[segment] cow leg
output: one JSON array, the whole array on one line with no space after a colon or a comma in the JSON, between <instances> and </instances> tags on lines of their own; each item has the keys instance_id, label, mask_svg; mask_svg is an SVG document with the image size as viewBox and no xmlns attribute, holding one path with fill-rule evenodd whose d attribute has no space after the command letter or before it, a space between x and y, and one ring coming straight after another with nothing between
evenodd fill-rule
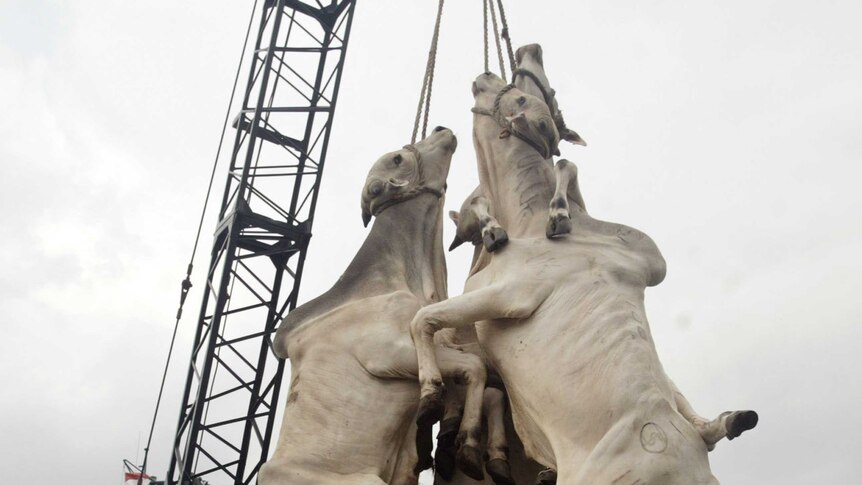
<instances>
[{"instance_id":1,"label":"cow leg","mask_svg":"<svg viewBox=\"0 0 862 485\"><path fill-rule=\"evenodd\" d=\"M484 390L483 411L487 425L487 449L488 460L486 464L486 469L496 485L516 485L512 477L508 460L508 449L505 431L505 393L500 389L493 387L488 387Z\"/></svg>"},{"instance_id":2,"label":"cow leg","mask_svg":"<svg viewBox=\"0 0 862 485\"><path fill-rule=\"evenodd\" d=\"M538 475L536 480L535 485L555 485L557 481L557 473L554 469L550 468L544 468Z\"/></svg>"},{"instance_id":3,"label":"cow leg","mask_svg":"<svg viewBox=\"0 0 862 485\"><path fill-rule=\"evenodd\" d=\"M709 451L713 450L717 442L726 437L728 440L732 440L744 432L753 428L757 425L759 417L755 411L749 410L743 410L741 411L727 411L722 413L716 418L710 421L699 416L695 416L689 419L706 444Z\"/></svg>"},{"instance_id":4,"label":"cow leg","mask_svg":"<svg viewBox=\"0 0 862 485\"><path fill-rule=\"evenodd\" d=\"M490 202L483 196L477 196L473 201L470 207L474 212L481 225L481 238L484 246L488 252L494 252L508 242L508 236L506 232L499 223L490 213Z\"/></svg>"},{"instance_id":5,"label":"cow leg","mask_svg":"<svg viewBox=\"0 0 862 485\"><path fill-rule=\"evenodd\" d=\"M411 335L416 348L421 392L420 396L419 421L440 419L443 408L443 384L440 367L435 355L434 334L442 328L456 328L472 325L477 321L507 318L523 318L529 316L545 298L546 290L542 286L527 280L522 280L517 283L504 284L500 283L461 295L424 307L417 312L410 326ZM473 410L465 408L463 428L478 424L480 416L474 416L469 413ZM485 384L483 375L481 384L483 389ZM480 403L482 397L480 393L478 398Z\"/></svg>"},{"instance_id":6,"label":"cow leg","mask_svg":"<svg viewBox=\"0 0 862 485\"><path fill-rule=\"evenodd\" d=\"M479 195L471 195L458 213L450 212L450 216L456 223L456 236L449 248L450 252L465 242L470 240L475 246L481 242L488 252L494 252L508 242L508 235L496 219L490 214L490 202L481 193L481 186L472 192Z\"/></svg>"},{"instance_id":7,"label":"cow leg","mask_svg":"<svg viewBox=\"0 0 862 485\"><path fill-rule=\"evenodd\" d=\"M447 387L451 392L447 392L445 398L445 409L437 437L437 443L434 460L435 468L435 473L447 481L451 480L455 472L457 447L456 440L460 427L464 401L463 386L454 385L454 389Z\"/></svg>"},{"instance_id":8,"label":"cow leg","mask_svg":"<svg viewBox=\"0 0 862 485\"><path fill-rule=\"evenodd\" d=\"M486 367L481 358L474 354L433 344L431 349L434 362L439 364L438 374L465 387L464 408L459 431L456 440L459 446L455 461L469 477L483 478L481 454L478 447L481 430L481 423L483 392L486 380ZM382 346L357 346L355 356L371 375L383 379L407 379L415 381L419 375L419 360L413 346L406 342L387 342ZM430 456L432 449L431 427L441 416L443 407L441 398L438 414L423 413L420 405L417 420L417 451L419 460L415 470L417 474L422 470L431 466Z\"/></svg>"},{"instance_id":9,"label":"cow leg","mask_svg":"<svg viewBox=\"0 0 862 485\"><path fill-rule=\"evenodd\" d=\"M482 469L482 455L479 445L479 440L481 433L481 417L483 394L486 378L486 369L483 361L476 355L447 348L438 347L435 352L443 377L454 380L458 384L466 386L466 394L464 402L464 408L456 441L457 448L456 459L457 466L468 476L476 480L482 480L484 476ZM423 414L420 399L419 417Z\"/></svg>"},{"instance_id":10,"label":"cow leg","mask_svg":"<svg viewBox=\"0 0 862 485\"><path fill-rule=\"evenodd\" d=\"M729 411L722 413L715 419L709 420L698 415L685 397L671 380L671 385L674 391L675 404L679 413L692 424L706 444L709 451L713 450L717 442L726 437L731 440L737 437L743 432L754 428L759 420L756 411Z\"/></svg>"},{"instance_id":11,"label":"cow leg","mask_svg":"<svg viewBox=\"0 0 862 485\"><path fill-rule=\"evenodd\" d=\"M551 238L570 233L572 227L569 203L570 198L577 206L577 210L585 211L585 205L579 188L577 168L574 164L565 159L561 159L555 164L556 188L549 206L549 219L546 229L546 237Z\"/></svg>"},{"instance_id":12,"label":"cow leg","mask_svg":"<svg viewBox=\"0 0 862 485\"><path fill-rule=\"evenodd\" d=\"M318 470L306 470L292 466L279 465L270 461L262 466L258 475L257 484L262 485L280 485L284 484L299 485L318 485L324 483L330 485L389 485L377 475L363 473L343 474L331 473ZM399 480L397 476L392 483L402 485L409 483L417 483L416 479Z\"/></svg>"}]
</instances>

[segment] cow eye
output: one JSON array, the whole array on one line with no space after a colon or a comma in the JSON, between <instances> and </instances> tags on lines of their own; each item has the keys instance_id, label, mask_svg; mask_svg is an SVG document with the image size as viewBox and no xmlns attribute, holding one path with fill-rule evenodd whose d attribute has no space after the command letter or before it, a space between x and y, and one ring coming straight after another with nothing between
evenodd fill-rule
<instances>
[{"instance_id":1,"label":"cow eye","mask_svg":"<svg viewBox=\"0 0 862 485\"><path fill-rule=\"evenodd\" d=\"M517 100L517 102L519 106L523 106L526 102L527 101L525 96L520 96Z\"/></svg>"},{"instance_id":2,"label":"cow eye","mask_svg":"<svg viewBox=\"0 0 862 485\"><path fill-rule=\"evenodd\" d=\"M402 156L399 154L400 155L396 155L393 159L393 161L396 166L399 165L402 161Z\"/></svg>"}]
</instances>

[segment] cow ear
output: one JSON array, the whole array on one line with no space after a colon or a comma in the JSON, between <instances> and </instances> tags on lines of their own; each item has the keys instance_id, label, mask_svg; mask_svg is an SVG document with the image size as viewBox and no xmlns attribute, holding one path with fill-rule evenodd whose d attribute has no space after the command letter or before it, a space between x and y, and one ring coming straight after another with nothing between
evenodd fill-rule
<instances>
[{"instance_id":1,"label":"cow ear","mask_svg":"<svg viewBox=\"0 0 862 485\"><path fill-rule=\"evenodd\" d=\"M505 117L507 121L513 123L517 120L520 119L524 119L524 121L526 117L523 112L519 112L516 114L510 115Z\"/></svg>"},{"instance_id":2,"label":"cow ear","mask_svg":"<svg viewBox=\"0 0 862 485\"><path fill-rule=\"evenodd\" d=\"M405 187L409 185L409 181L402 179L390 178L387 183L391 186L397 188Z\"/></svg>"},{"instance_id":3,"label":"cow ear","mask_svg":"<svg viewBox=\"0 0 862 485\"><path fill-rule=\"evenodd\" d=\"M561 138L571 143L583 146L587 145L585 141L574 131L570 129L566 128L561 134Z\"/></svg>"},{"instance_id":4,"label":"cow ear","mask_svg":"<svg viewBox=\"0 0 862 485\"><path fill-rule=\"evenodd\" d=\"M460 214L454 210L450 210L448 214L449 214L450 219L455 223L456 227L459 223L460 219Z\"/></svg>"},{"instance_id":5,"label":"cow ear","mask_svg":"<svg viewBox=\"0 0 862 485\"><path fill-rule=\"evenodd\" d=\"M456 233L456 235L448 250L448 251L452 251L464 243L464 242Z\"/></svg>"},{"instance_id":6,"label":"cow ear","mask_svg":"<svg viewBox=\"0 0 862 485\"><path fill-rule=\"evenodd\" d=\"M507 116L506 119L511 123L513 127L518 128L519 131L523 133L529 132L530 127L526 117L523 112L521 112L514 116Z\"/></svg>"}]
</instances>

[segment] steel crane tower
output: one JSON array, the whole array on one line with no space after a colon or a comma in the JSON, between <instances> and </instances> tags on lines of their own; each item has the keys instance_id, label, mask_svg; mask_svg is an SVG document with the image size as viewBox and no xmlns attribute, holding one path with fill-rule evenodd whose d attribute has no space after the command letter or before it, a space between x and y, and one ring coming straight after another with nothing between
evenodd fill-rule
<instances>
[{"instance_id":1,"label":"steel crane tower","mask_svg":"<svg viewBox=\"0 0 862 485\"><path fill-rule=\"evenodd\" d=\"M168 484L190 485L200 483L247 485L253 483L268 454L284 366L273 354L271 338L282 317L296 306L333 119L356 0L262 0L260 19L242 104L233 123L235 136L199 314L167 479Z\"/></svg>"}]
</instances>

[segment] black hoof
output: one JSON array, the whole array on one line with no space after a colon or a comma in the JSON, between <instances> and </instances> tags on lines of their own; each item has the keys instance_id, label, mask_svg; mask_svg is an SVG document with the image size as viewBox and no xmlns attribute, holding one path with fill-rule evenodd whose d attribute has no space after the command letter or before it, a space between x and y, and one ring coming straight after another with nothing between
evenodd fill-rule
<instances>
[{"instance_id":1,"label":"black hoof","mask_svg":"<svg viewBox=\"0 0 862 485\"><path fill-rule=\"evenodd\" d=\"M570 233L572 229L572 225L570 217L566 215L558 215L550 216L546 228L546 237L549 238L565 235Z\"/></svg>"},{"instance_id":2,"label":"black hoof","mask_svg":"<svg viewBox=\"0 0 862 485\"><path fill-rule=\"evenodd\" d=\"M512 477L508 461L503 459L494 459L487 462L485 467L487 472L491 477L495 485L516 485Z\"/></svg>"},{"instance_id":3,"label":"black hoof","mask_svg":"<svg viewBox=\"0 0 862 485\"><path fill-rule=\"evenodd\" d=\"M434 465L434 461L430 454L425 455L419 455L417 463L414 468L414 472L417 476L423 471L429 469Z\"/></svg>"},{"instance_id":4,"label":"black hoof","mask_svg":"<svg viewBox=\"0 0 862 485\"><path fill-rule=\"evenodd\" d=\"M456 454L454 444L451 446L441 446L438 441L438 446L435 452L434 464L435 466L435 473L446 481L450 481L454 475L456 464Z\"/></svg>"},{"instance_id":5,"label":"black hoof","mask_svg":"<svg viewBox=\"0 0 862 485\"><path fill-rule=\"evenodd\" d=\"M437 446L435 454L435 472L446 481L450 481L454 475L456 464L456 441L461 419L460 415L443 420L440 424L440 430L437 437Z\"/></svg>"},{"instance_id":6,"label":"black hoof","mask_svg":"<svg viewBox=\"0 0 862 485\"><path fill-rule=\"evenodd\" d=\"M435 462L432 457L433 443L433 431L432 424L417 427L416 439L417 461L414 471L417 476L424 470L431 468Z\"/></svg>"},{"instance_id":7,"label":"black hoof","mask_svg":"<svg viewBox=\"0 0 862 485\"><path fill-rule=\"evenodd\" d=\"M555 485L557 481L557 472L550 468L546 468L540 472L537 476L536 485Z\"/></svg>"},{"instance_id":8,"label":"black hoof","mask_svg":"<svg viewBox=\"0 0 862 485\"><path fill-rule=\"evenodd\" d=\"M456 463L459 469L470 478L481 482L484 478L482 454L475 446L463 445L458 450L456 457Z\"/></svg>"},{"instance_id":9,"label":"black hoof","mask_svg":"<svg viewBox=\"0 0 862 485\"><path fill-rule=\"evenodd\" d=\"M421 397L416 421L418 426L432 425L440 420L442 417L444 409L443 389L441 385L433 393Z\"/></svg>"},{"instance_id":10,"label":"black hoof","mask_svg":"<svg viewBox=\"0 0 862 485\"><path fill-rule=\"evenodd\" d=\"M726 419L725 424L727 436L728 440L732 440L740 435L745 431L752 429L757 425L759 418L757 412L748 410L750 411L738 411L733 413Z\"/></svg>"},{"instance_id":11,"label":"black hoof","mask_svg":"<svg viewBox=\"0 0 862 485\"><path fill-rule=\"evenodd\" d=\"M483 232L482 237L484 246L488 252L493 252L505 245L508 241L508 236L505 230L501 227L495 227Z\"/></svg>"}]
</instances>

